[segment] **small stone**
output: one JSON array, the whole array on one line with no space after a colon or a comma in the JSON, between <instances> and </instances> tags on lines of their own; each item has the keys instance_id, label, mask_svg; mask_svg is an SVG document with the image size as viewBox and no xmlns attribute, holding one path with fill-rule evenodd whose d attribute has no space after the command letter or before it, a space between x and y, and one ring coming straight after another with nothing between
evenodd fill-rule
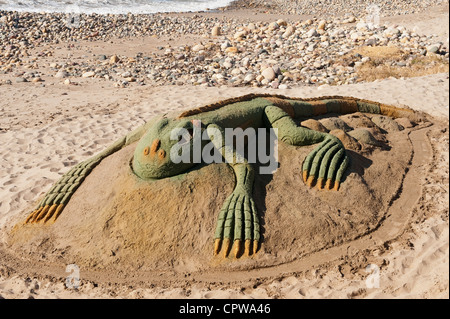
<instances>
[{"instance_id":1,"label":"small stone","mask_svg":"<svg viewBox=\"0 0 450 319\"><path fill-rule=\"evenodd\" d=\"M426 48L427 52L432 53L433 53L437 54L439 51L441 47L441 45L440 44L437 44L429 46Z\"/></svg>"},{"instance_id":2,"label":"small stone","mask_svg":"<svg viewBox=\"0 0 450 319\"><path fill-rule=\"evenodd\" d=\"M248 66L249 68L250 62L250 58L246 57L243 59L242 58L241 64L242 66L247 68Z\"/></svg>"},{"instance_id":3,"label":"small stone","mask_svg":"<svg viewBox=\"0 0 450 319\"><path fill-rule=\"evenodd\" d=\"M317 29L313 28L311 29L307 32L306 36L310 38L313 37L315 37L319 35L316 30Z\"/></svg>"},{"instance_id":4,"label":"small stone","mask_svg":"<svg viewBox=\"0 0 450 319\"><path fill-rule=\"evenodd\" d=\"M214 26L211 33L213 37L214 36L220 36L221 34L221 30L220 26Z\"/></svg>"},{"instance_id":5,"label":"small stone","mask_svg":"<svg viewBox=\"0 0 450 319\"><path fill-rule=\"evenodd\" d=\"M287 38L291 36L294 32L295 30L293 26L288 26L282 36L283 38Z\"/></svg>"},{"instance_id":6,"label":"small stone","mask_svg":"<svg viewBox=\"0 0 450 319\"><path fill-rule=\"evenodd\" d=\"M38 77L36 77L32 79L32 82L35 83L42 82L43 81L42 78Z\"/></svg>"},{"instance_id":7,"label":"small stone","mask_svg":"<svg viewBox=\"0 0 450 319\"><path fill-rule=\"evenodd\" d=\"M271 82L271 87L274 89L278 89L279 85L279 82L278 81L275 81Z\"/></svg>"},{"instance_id":8,"label":"small stone","mask_svg":"<svg viewBox=\"0 0 450 319\"><path fill-rule=\"evenodd\" d=\"M352 128L348 126L349 125L342 120L343 119L337 118L327 118L320 120L320 123L326 128L330 131L336 130L337 129L341 130L345 132L352 130Z\"/></svg>"},{"instance_id":9,"label":"small stone","mask_svg":"<svg viewBox=\"0 0 450 319\"><path fill-rule=\"evenodd\" d=\"M225 50L226 53L237 53L240 51L235 47L227 47Z\"/></svg>"},{"instance_id":10,"label":"small stone","mask_svg":"<svg viewBox=\"0 0 450 319\"><path fill-rule=\"evenodd\" d=\"M279 26L277 22L272 22L273 23L270 23L268 28L270 29L268 30L274 30L279 29Z\"/></svg>"},{"instance_id":11,"label":"small stone","mask_svg":"<svg viewBox=\"0 0 450 319\"><path fill-rule=\"evenodd\" d=\"M254 79L255 81L255 75L253 74L247 74L244 79L244 83L248 83L253 81Z\"/></svg>"},{"instance_id":12,"label":"small stone","mask_svg":"<svg viewBox=\"0 0 450 319\"><path fill-rule=\"evenodd\" d=\"M416 125L407 118L398 118L394 120L401 126L405 128L411 128L415 126Z\"/></svg>"},{"instance_id":13,"label":"small stone","mask_svg":"<svg viewBox=\"0 0 450 319\"><path fill-rule=\"evenodd\" d=\"M320 122L314 119L309 119L304 121L300 122L301 126L302 126L310 129L316 131L327 133L330 131L324 127Z\"/></svg>"},{"instance_id":14,"label":"small stone","mask_svg":"<svg viewBox=\"0 0 450 319\"><path fill-rule=\"evenodd\" d=\"M226 50L227 48L232 47L231 43L228 41L224 41L226 42L222 43L221 48L222 50Z\"/></svg>"},{"instance_id":15,"label":"small stone","mask_svg":"<svg viewBox=\"0 0 450 319\"><path fill-rule=\"evenodd\" d=\"M16 80L17 83L24 83L29 81L23 77L17 77Z\"/></svg>"},{"instance_id":16,"label":"small stone","mask_svg":"<svg viewBox=\"0 0 450 319\"><path fill-rule=\"evenodd\" d=\"M380 142L377 140L375 138L367 129L363 128L358 128L349 132L348 131L348 135L354 138L361 143L376 146L380 146Z\"/></svg>"},{"instance_id":17,"label":"small stone","mask_svg":"<svg viewBox=\"0 0 450 319\"><path fill-rule=\"evenodd\" d=\"M59 70L61 71L58 71L54 77L57 78L65 78L69 75L68 74L66 71L63 70Z\"/></svg>"},{"instance_id":18,"label":"small stone","mask_svg":"<svg viewBox=\"0 0 450 319\"><path fill-rule=\"evenodd\" d=\"M404 128L395 121L389 117L381 115L378 115L371 118L372 122L382 129L389 132L397 132L403 130Z\"/></svg>"},{"instance_id":19,"label":"small stone","mask_svg":"<svg viewBox=\"0 0 450 319\"><path fill-rule=\"evenodd\" d=\"M85 78L91 78L95 76L95 72L93 71L88 71L90 72L86 72L82 74L82 77Z\"/></svg>"},{"instance_id":20,"label":"small stone","mask_svg":"<svg viewBox=\"0 0 450 319\"><path fill-rule=\"evenodd\" d=\"M234 37L235 39L239 39L245 37L248 33L247 31L243 30L244 31L239 31L235 33Z\"/></svg>"},{"instance_id":21,"label":"small stone","mask_svg":"<svg viewBox=\"0 0 450 319\"><path fill-rule=\"evenodd\" d=\"M325 20L321 20L318 25L317 29L320 30L325 30L326 22Z\"/></svg>"},{"instance_id":22,"label":"small stone","mask_svg":"<svg viewBox=\"0 0 450 319\"><path fill-rule=\"evenodd\" d=\"M334 129L336 130L332 130L328 133L338 138L342 143L346 149L357 151L361 149L361 144L359 143L357 139L348 134L344 131L340 129Z\"/></svg>"},{"instance_id":23,"label":"small stone","mask_svg":"<svg viewBox=\"0 0 450 319\"><path fill-rule=\"evenodd\" d=\"M192 50L194 52L198 52L205 49L205 48L202 44L198 44L194 46L193 45Z\"/></svg>"},{"instance_id":24,"label":"small stone","mask_svg":"<svg viewBox=\"0 0 450 319\"><path fill-rule=\"evenodd\" d=\"M115 64L115 63L119 62L120 59L119 59L117 55L113 55L112 57L111 55L110 62L111 64Z\"/></svg>"},{"instance_id":25,"label":"small stone","mask_svg":"<svg viewBox=\"0 0 450 319\"><path fill-rule=\"evenodd\" d=\"M261 74L266 80L271 81L275 79L276 75L272 67L267 67L269 68L264 69Z\"/></svg>"},{"instance_id":26,"label":"small stone","mask_svg":"<svg viewBox=\"0 0 450 319\"><path fill-rule=\"evenodd\" d=\"M285 20L281 19L277 20L276 23L280 26L287 26L287 22Z\"/></svg>"}]
</instances>

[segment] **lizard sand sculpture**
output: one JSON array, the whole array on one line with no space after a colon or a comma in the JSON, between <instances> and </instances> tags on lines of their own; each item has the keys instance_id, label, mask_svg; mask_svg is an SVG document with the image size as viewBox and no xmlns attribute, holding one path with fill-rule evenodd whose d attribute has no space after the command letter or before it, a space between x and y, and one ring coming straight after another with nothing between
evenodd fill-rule
<instances>
[{"instance_id":1,"label":"lizard sand sculpture","mask_svg":"<svg viewBox=\"0 0 450 319\"><path fill-rule=\"evenodd\" d=\"M193 167L196 163L174 163L169 156L170 149L179 141L170 139L172 129L183 128L191 132L196 121L201 121L202 131L214 129L221 131L225 128L249 127L258 128L277 128L277 139L292 145L299 146L320 143L304 160L302 168L302 177L308 187L316 186L321 189L338 190L344 173L349 163L349 158L341 141L330 134L316 131L296 125L294 119L316 116L333 113L344 114L359 112L385 115L396 118L403 117L416 120L416 114L412 111L356 98L339 96L303 99L264 94L252 94L230 99L181 113L178 117L170 118L163 116L155 118L117 141L99 154L75 166L58 180L46 194L36 209L26 218L25 223L52 223L58 218L71 197L92 169L106 157L126 146L137 141L133 157L130 162L130 167L135 176L143 180L159 179L184 173ZM234 252L236 257L243 247L245 255L257 252L260 240L260 229L258 216L252 196L254 177L254 170L249 162L233 163L234 151L226 151L224 143L219 143L223 148L220 152L234 171L236 183L233 191L225 201L219 213L214 239L214 255L222 250L226 258L234 243Z\"/></svg>"}]
</instances>

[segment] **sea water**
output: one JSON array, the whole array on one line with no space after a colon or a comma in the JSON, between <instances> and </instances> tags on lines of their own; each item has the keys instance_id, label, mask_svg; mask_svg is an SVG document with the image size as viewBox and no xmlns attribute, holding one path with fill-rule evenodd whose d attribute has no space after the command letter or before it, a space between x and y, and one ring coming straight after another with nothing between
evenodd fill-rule
<instances>
[{"instance_id":1,"label":"sea water","mask_svg":"<svg viewBox=\"0 0 450 319\"><path fill-rule=\"evenodd\" d=\"M234 0L0 0L0 10L39 12L56 12L95 13L102 14L117 13L121 14L126 13L146 13L169 12L178 12L201 11L208 9L213 9L226 6Z\"/></svg>"}]
</instances>

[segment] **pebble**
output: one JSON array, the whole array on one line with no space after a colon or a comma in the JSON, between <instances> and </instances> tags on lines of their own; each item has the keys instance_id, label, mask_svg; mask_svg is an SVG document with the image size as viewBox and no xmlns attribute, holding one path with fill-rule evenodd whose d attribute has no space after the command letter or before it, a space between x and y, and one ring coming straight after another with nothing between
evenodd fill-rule
<instances>
[{"instance_id":1,"label":"pebble","mask_svg":"<svg viewBox=\"0 0 450 319\"><path fill-rule=\"evenodd\" d=\"M21 77L30 80L47 76L58 78L96 77L112 81L117 88L149 83L156 86L170 84L215 86L219 85L246 86L261 86L284 89L294 85L334 85L359 82L358 69L371 58L351 53L362 46L395 46L408 53L408 60L387 59L386 64L401 67L408 67L412 59L432 53L448 64L448 49L446 45L437 42L433 36L424 36L400 26L382 25L375 27L369 23L363 22L352 8L360 7L361 4L344 0L329 2L330 9L327 19L312 18L305 21L287 21L281 18L276 21L244 23L231 17L218 18L198 15L188 17L159 14L149 15L81 15L86 24L74 33L68 32L61 18L63 14L13 13L0 11L2 21L0 37L0 73L12 75L12 79ZM103 41L140 36L182 38L187 35L204 37L199 43L189 46L158 45L156 54L137 54L133 56L100 54L95 56L89 51L79 60L72 60L70 54L65 63L59 60L50 64L50 69L42 70L38 65L48 65L46 61L62 43L75 47L80 40L93 41L100 37ZM322 10L324 2L305 0L301 2L306 12ZM394 3L400 11L407 6L399 4L399 0L392 0L383 12L394 12ZM333 8L350 8L344 18L333 14ZM25 75L23 71L38 70L39 74ZM48 22L45 27L48 32L41 32L42 21ZM25 32L18 33L17 26L23 31L26 25ZM96 39L90 36L97 32ZM42 43L48 44L44 50ZM252 0L245 5L251 6ZM378 4L382 0L373 0Z\"/></svg>"},{"instance_id":2,"label":"pebble","mask_svg":"<svg viewBox=\"0 0 450 319\"><path fill-rule=\"evenodd\" d=\"M95 72L93 71L88 71L90 72L86 72L82 74L82 77L85 78L90 78L95 76Z\"/></svg>"},{"instance_id":3,"label":"pebble","mask_svg":"<svg viewBox=\"0 0 450 319\"><path fill-rule=\"evenodd\" d=\"M268 67L263 70L261 74L266 80L271 81L275 79L276 75L272 67Z\"/></svg>"}]
</instances>

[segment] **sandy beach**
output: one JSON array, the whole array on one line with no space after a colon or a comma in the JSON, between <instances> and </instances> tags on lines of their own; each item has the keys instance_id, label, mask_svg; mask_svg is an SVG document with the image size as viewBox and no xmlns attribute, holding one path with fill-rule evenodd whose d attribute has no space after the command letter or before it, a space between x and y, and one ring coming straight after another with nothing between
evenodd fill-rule
<instances>
[{"instance_id":1,"label":"sandy beach","mask_svg":"<svg viewBox=\"0 0 450 319\"><path fill-rule=\"evenodd\" d=\"M420 7L416 13L388 14L380 18L381 28L374 28L358 15L331 16L278 12L273 9L231 7L224 11L163 14L165 25L158 28L159 17L143 18L148 28L125 28L131 21L109 18L90 17L95 28L63 35L57 32L58 19L46 26L38 25L40 36L18 35L4 11L0 13L0 22L4 23L0 49L0 146L0 298L10 299L37 298L338 298L449 298L449 227L448 223L449 193L449 142L448 1L428 8ZM186 110L249 93L267 93L303 98L326 96L349 96L407 108L428 114L428 124L410 129L404 137L411 155L408 160L395 153L398 141L391 140L387 158L403 163L407 168L396 194L387 206L388 213L376 228L359 237L309 252L294 259L268 249L251 261L269 262L277 257L281 261L266 267L247 269L227 264L224 268L201 268L196 263L196 257L181 260L165 270L143 273L125 267L123 272L109 272L98 265L92 268L80 267L80 285L76 290L66 286L66 260L44 242L27 246L21 251L12 249L10 241L14 226L21 223L55 182L73 166L93 156L118 139L157 115ZM367 284L375 273L379 285ZM110 23L117 28L100 28L101 23ZM19 20L33 21L34 17L20 16ZM274 185L284 185L275 175ZM385 153L374 153L373 162ZM266 207L271 207L271 196L267 196ZM273 219L267 211L266 222ZM349 184L356 185L356 180L350 179Z\"/></svg>"}]
</instances>

